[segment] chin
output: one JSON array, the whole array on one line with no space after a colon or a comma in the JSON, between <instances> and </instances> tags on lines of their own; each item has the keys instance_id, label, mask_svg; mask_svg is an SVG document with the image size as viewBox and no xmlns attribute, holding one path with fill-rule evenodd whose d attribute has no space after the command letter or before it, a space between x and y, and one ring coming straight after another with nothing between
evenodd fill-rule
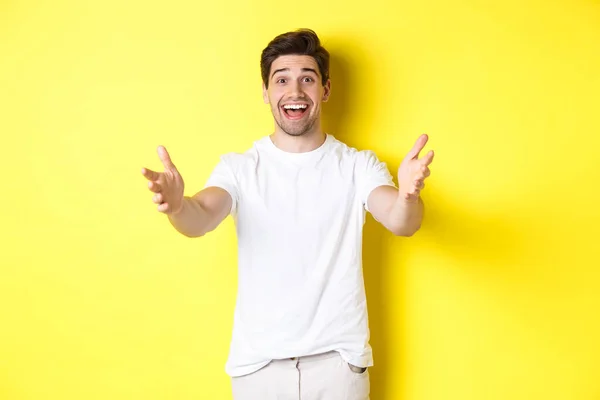
<instances>
[{"instance_id":1,"label":"chin","mask_svg":"<svg viewBox=\"0 0 600 400\"><path fill-rule=\"evenodd\" d=\"M300 131L292 131L284 129L282 129L284 133L288 134L290 136L298 137L304 135L308 132L308 129Z\"/></svg>"},{"instance_id":2,"label":"chin","mask_svg":"<svg viewBox=\"0 0 600 400\"><path fill-rule=\"evenodd\" d=\"M312 129L314 125L314 121L311 122L300 127L298 126L290 126L286 124L282 124L278 122L278 124L282 131L290 136L292 136L297 137L302 136L310 132Z\"/></svg>"}]
</instances>

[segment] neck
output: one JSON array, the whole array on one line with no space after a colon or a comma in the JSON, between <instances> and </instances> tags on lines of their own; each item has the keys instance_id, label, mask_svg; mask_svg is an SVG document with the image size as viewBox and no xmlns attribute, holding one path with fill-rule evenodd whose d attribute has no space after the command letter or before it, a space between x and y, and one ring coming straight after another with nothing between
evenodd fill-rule
<instances>
[{"instance_id":1,"label":"neck","mask_svg":"<svg viewBox=\"0 0 600 400\"><path fill-rule=\"evenodd\" d=\"M286 152L295 153L309 152L318 148L325 142L326 134L320 129L316 129L299 136L293 136L286 133L280 129L276 129L274 133L270 135L270 137L275 146Z\"/></svg>"}]
</instances>

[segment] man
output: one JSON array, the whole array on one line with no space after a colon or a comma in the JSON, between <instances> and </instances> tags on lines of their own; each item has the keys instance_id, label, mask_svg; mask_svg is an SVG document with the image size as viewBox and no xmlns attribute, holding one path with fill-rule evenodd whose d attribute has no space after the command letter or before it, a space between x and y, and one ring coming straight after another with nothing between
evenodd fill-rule
<instances>
[{"instance_id":1,"label":"man","mask_svg":"<svg viewBox=\"0 0 600 400\"><path fill-rule=\"evenodd\" d=\"M245 153L223 155L203 190L190 197L185 197L183 180L163 146L157 149L165 172L143 169L159 211L166 214L173 227L186 236L199 237L213 230L231 213L236 222L239 249L239 284L230 352L225 371L232 377L234 400L300 399L305 400L368 400L370 388L367 368L373 365L369 336L367 309L362 270L362 230L367 211L395 235L411 236L420 228L424 204L420 197L434 152L418 157L428 138L421 135L398 169L398 189L386 166L370 151L357 151L321 130L321 105L330 97L329 56L312 30L299 30L276 36L262 52L261 63L264 102L270 105L275 123L274 132L257 140Z\"/></svg>"}]
</instances>

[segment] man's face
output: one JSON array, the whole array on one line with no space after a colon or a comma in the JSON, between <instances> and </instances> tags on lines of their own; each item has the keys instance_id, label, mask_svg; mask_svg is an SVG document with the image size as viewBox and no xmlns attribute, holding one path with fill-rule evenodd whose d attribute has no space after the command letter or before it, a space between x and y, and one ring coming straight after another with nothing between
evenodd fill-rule
<instances>
[{"instance_id":1,"label":"man's face","mask_svg":"<svg viewBox=\"0 0 600 400\"><path fill-rule=\"evenodd\" d=\"M263 97L266 104L270 104L273 116L277 124L282 131L292 136L299 136L320 128L321 103L327 101L330 91L330 84L329 79L324 87L322 84L322 80L317 63L311 56L301 55L286 55L278 57L272 64L270 72L268 90L263 84Z\"/></svg>"}]
</instances>

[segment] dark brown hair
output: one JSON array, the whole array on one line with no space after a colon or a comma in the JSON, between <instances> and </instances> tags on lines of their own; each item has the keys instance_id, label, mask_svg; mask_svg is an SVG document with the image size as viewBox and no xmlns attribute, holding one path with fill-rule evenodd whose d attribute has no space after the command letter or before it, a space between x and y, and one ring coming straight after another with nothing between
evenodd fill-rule
<instances>
[{"instance_id":1,"label":"dark brown hair","mask_svg":"<svg viewBox=\"0 0 600 400\"><path fill-rule=\"evenodd\" d=\"M297 30L281 34L275 37L262 52L261 57L261 73L263 82L268 89L269 75L272 63L276 59L280 56L287 55L307 55L313 57L318 65L322 80L324 86L329 78L329 53L321 44L319 39L315 32L309 29L299 29Z\"/></svg>"}]
</instances>

